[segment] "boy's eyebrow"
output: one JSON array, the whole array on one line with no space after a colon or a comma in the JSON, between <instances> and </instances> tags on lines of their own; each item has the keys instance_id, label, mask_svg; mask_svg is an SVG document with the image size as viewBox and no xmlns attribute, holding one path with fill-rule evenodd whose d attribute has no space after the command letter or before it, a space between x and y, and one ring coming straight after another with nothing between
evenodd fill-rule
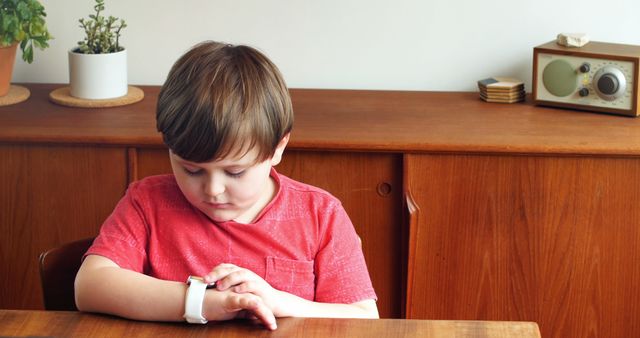
<instances>
[{"instance_id":1,"label":"boy's eyebrow","mask_svg":"<svg viewBox=\"0 0 640 338\"><path fill-rule=\"evenodd\" d=\"M241 161L243 162L238 162L231 164L227 165L223 165L222 167L227 168L244 168L249 167L253 165L253 162L249 161ZM178 157L177 161L179 164L197 167L201 167L202 166L200 163L188 161Z\"/></svg>"},{"instance_id":2,"label":"boy's eyebrow","mask_svg":"<svg viewBox=\"0 0 640 338\"><path fill-rule=\"evenodd\" d=\"M196 166L199 164L192 162L191 162L187 160L182 159L178 157L176 159L179 164L184 165Z\"/></svg>"}]
</instances>

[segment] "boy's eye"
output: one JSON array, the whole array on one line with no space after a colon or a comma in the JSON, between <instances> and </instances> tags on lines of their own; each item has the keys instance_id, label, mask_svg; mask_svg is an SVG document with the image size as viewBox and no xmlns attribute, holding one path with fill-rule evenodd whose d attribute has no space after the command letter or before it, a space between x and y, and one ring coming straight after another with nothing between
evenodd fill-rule
<instances>
[{"instance_id":1,"label":"boy's eye","mask_svg":"<svg viewBox=\"0 0 640 338\"><path fill-rule=\"evenodd\" d=\"M241 176L246 172L243 170L239 171L226 171L226 173L228 176L236 178Z\"/></svg>"},{"instance_id":2,"label":"boy's eye","mask_svg":"<svg viewBox=\"0 0 640 338\"><path fill-rule=\"evenodd\" d=\"M195 176L201 173L202 171L202 169L191 169L184 167L183 168L184 170L187 175L191 176Z\"/></svg>"}]
</instances>

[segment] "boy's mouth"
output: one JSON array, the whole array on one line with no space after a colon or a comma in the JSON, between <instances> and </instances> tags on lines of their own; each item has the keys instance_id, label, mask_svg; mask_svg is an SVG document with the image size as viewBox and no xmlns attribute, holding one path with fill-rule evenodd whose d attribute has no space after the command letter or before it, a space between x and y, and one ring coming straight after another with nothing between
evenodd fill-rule
<instances>
[{"instance_id":1,"label":"boy's mouth","mask_svg":"<svg viewBox=\"0 0 640 338\"><path fill-rule=\"evenodd\" d=\"M212 207L218 209L227 209L231 207L233 205L229 203L207 202L204 202L207 206Z\"/></svg>"}]
</instances>

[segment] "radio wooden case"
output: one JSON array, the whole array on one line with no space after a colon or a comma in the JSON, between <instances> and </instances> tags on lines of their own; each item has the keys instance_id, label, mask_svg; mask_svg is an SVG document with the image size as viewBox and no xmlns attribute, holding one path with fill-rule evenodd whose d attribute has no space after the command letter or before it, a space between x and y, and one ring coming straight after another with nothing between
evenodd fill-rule
<instances>
[{"instance_id":1,"label":"radio wooden case","mask_svg":"<svg viewBox=\"0 0 640 338\"><path fill-rule=\"evenodd\" d=\"M640 46L598 42L591 42L579 48L567 47L557 44L555 40L534 48L533 61L533 79L532 83L534 104L630 116L639 116L638 103L640 98L638 88L640 53Z\"/></svg>"}]
</instances>

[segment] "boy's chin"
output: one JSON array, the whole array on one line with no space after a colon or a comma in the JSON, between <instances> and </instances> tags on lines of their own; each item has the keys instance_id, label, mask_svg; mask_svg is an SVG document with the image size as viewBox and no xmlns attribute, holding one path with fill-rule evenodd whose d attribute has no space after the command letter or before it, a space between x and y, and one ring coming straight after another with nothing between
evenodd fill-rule
<instances>
[{"instance_id":1,"label":"boy's chin","mask_svg":"<svg viewBox=\"0 0 640 338\"><path fill-rule=\"evenodd\" d=\"M235 217L231 217L227 216L227 217L219 215L215 215L207 214L207 217L213 221L213 222L220 223L224 222L233 221Z\"/></svg>"}]
</instances>

